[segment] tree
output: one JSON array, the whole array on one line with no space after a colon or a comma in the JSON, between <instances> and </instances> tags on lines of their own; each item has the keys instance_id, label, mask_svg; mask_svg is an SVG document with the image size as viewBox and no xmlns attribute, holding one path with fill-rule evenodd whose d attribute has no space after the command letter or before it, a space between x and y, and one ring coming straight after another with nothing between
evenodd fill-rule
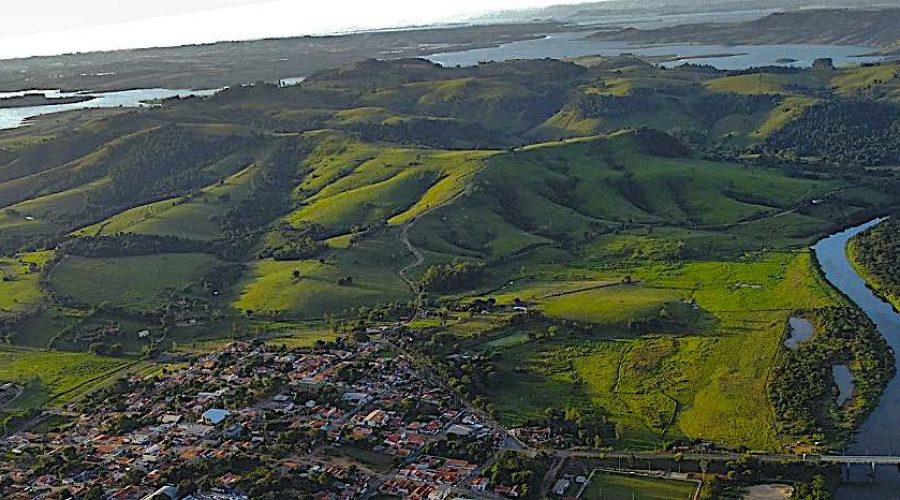
<instances>
[{"instance_id":1,"label":"tree","mask_svg":"<svg viewBox=\"0 0 900 500\"><path fill-rule=\"evenodd\" d=\"M104 492L102 488L98 485L93 485L88 489L83 498L85 500L103 500L104 496Z\"/></svg>"},{"instance_id":2,"label":"tree","mask_svg":"<svg viewBox=\"0 0 900 500\"><path fill-rule=\"evenodd\" d=\"M108 350L108 346L104 343L100 342L97 342L90 344L89 349L90 352L96 355L103 355L107 354Z\"/></svg>"}]
</instances>

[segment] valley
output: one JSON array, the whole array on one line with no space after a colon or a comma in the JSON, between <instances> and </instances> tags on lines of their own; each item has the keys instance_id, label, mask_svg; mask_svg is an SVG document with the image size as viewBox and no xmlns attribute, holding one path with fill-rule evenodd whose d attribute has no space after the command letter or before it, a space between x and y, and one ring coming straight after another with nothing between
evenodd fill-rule
<instances>
[{"instance_id":1,"label":"valley","mask_svg":"<svg viewBox=\"0 0 900 500\"><path fill-rule=\"evenodd\" d=\"M775 457L836 454L848 447L893 384L896 363L879 321L833 280L814 243L833 233L894 212L900 203L896 135L900 97L900 66L891 61L839 67L819 58L807 68L771 67L728 71L700 65L658 66L633 55L504 61L446 68L422 59L368 60L316 72L297 85L236 85L214 93L161 99L150 107L89 109L42 116L0 134L0 328L4 341L0 379L23 390L5 411L8 424L23 425L36 414L82 412L95 393L151 399L141 381L157 376L168 392L180 390L183 366L230 371L236 358L235 378L259 378L272 391L297 388L253 359L299 368L300 359L328 362L323 384L295 403L324 397L346 412L331 388L362 387L383 368L446 398L440 409L464 412L496 434L490 461L501 486L541 487L540 478L514 478L507 469L548 467L567 450L618 455L705 451L724 458L749 453ZM885 241L870 241L865 235L851 246L857 267L888 297L894 287ZM381 491L403 485L391 471L406 467L363 441L327 452L375 469ZM267 411L273 391L223 398L242 412ZM306 427L318 419L312 410L296 435L317 456L328 429ZM812 336L792 348L784 346L792 317L809 320ZM839 401L833 366L845 366L856 384L850 399ZM553 457L512 453L501 444L508 433L528 449L546 449ZM414 412L385 397L374 400L412 425ZM132 423L111 403L102 412L128 428ZM216 377L202 371L203 391L215 392ZM269 438L287 436L255 423L249 427ZM353 415L324 420L343 427ZM71 426L86 433L98 421ZM457 422L441 416L442 430Z\"/></svg>"}]
</instances>

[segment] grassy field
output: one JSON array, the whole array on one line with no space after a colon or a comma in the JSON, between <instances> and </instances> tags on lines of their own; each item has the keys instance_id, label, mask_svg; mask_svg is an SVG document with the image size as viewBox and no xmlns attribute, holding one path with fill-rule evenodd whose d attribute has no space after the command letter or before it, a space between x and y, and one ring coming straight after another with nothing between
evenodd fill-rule
<instances>
[{"instance_id":1,"label":"grassy field","mask_svg":"<svg viewBox=\"0 0 900 500\"><path fill-rule=\"evenodd\" d=\"M53 338L61 331L75 322L83 314L79 311L55 307L50 307L35 314L31 315L14 328L10 340L14 345L44 349L48 347Z\"/></svg>"},{"instance_id":2,"label":"grassy field","mask_svg":"<svg viewBox=\"0 0 900 500\"><path fill-rule=\"evenodd\" d=\"M295 190L295 197L303 205L285 218L290 224L315 223L336 232L346 231L354 226L362 226L381 220L389 220L394 224L406 222L432 207L442 204L464 190L468 184L467 180L481 165L481 159L493 153L473 151L433 151L424 149L376 146L355 142L339 136L323 139L304 164L312 173Z\"/></svg>"},{"instance_id":3,"label":"grassy field","mask_svg":"<svg viewBox=\"0 0 900 500\"><path fill-rule=\"evenodd\" d=\"M321 341L328 342L333 341L339 336L331 329L323 325L318 327L296 328L289 328L282 332L275 333L267 342L271 345L286 346L291 349L296 348L306 348L314 346L317 342Z\"/></svg>"},{"instance_id":4,"label":"grassy field","mask_svg":"<svg viewBox=\"0 0 900 500\"><path fill-rule=\"evenodd\" d=\"M323 264L316 260L298 261L283 261L265 260L256 262L238 285L234 307L243 312L252 311L258 315L283 316L295 319L321 319L326 312L339 313L355 308L399 300L408 300L410 293L408 287L398 276L397 270L405 261L398 241L388 238L381 240L369 240L351 249L335 250L333 257ZM352 277L353 285L343 286L338 284L338 278ZM294 271L300 271L299 279L294 277Z\"/></svg>"},{"instance_id":5,"label":"grassy field","mask_svg":"<svg viewBox=\"0 0 900 500\"><path fill-rule=\"evenodd\" d=\"M587 500L661 500L692 499L698 485L692 482L666 479L598 472L594 474L590 483L585 489L580 498Z\"/></svg>"},{"instance_id":6,"label":"grassy field","mask_svg":"<svg viewBox=\"0 0 900 500\"><path fill-rule=\"evenodd\" d=\"M129 364L127 360L94 356L90 354L37 351L5 347L0 347L0 381L11 381L25 385L25 394L11 404L8 410L17 410L33 408L52 402L58 404L89 388L106 380L113 373Z\"/></svg>"},{"instance_id":7,"label":"grassy field","mask_svg":"<svg viewBox=\"0 0 900 500\"><path fill-rule=\"evenodd\" d=\"M192 284L197 284L199 279L222 263L215 258L204 254L165 254L147 256L112 258L88 258L72 256L61 263L53 273L50 283L55 292L70 296L77 303L89 305L106 304L138 311L156 308L163 304L167 289L179 289Z\"/></svg>"},{"instance_id":8,"label":"grassy field","mask_svg":"<svg viewBox=\"0 0 900 500\"><path fill-rule=\"evenodd\" d=\"M43 252L21 254L14 258L0 258L0 316L31 311L44 300L39 281L41 270L52 256L53 252Z\"/></svg>"},{"instance_id":9,"label":"grassy field","mask_svg":"<svg viewBox=\"0 0 900 500\"><path fill-rule=\"evenodd\" d=\"M755 449L780 449L781 443L774 423L765 382L781 347L787 319L794 311L824 306L843 300L818 277L807 252L766 253L738 261L696 262L672 265L646 265L626 270L646 285L676 291L681 296L695 301L699 309L688 333L674 331L664 322L632 339L613 328L608 336L596 329L593 337L570 336L565 327L550 341L532 342L513 332L498 338L491 338L481 345L501 350L498 366L499 381L488 393L502 420L513 426L542 413L544 408L589 405L601 408L615 425L615 438L620 446L652 448L667 439L682 437L703 437L736 446L745 445ZM599 308L591 301L573 302L572 308L594 311L591 322L614 325L638 314L640 310L623 308L616 294L631 299L642 287L634 286L600 288L605 294ZM542 310L544 301L538 300L534 307ZM582 269L568 271L582 274L589 271ZM653 311L662 304L651 301Z\"/></svg>"},{"instance_id":10,"label":"grassy field","mask_svg":"<svg viewBox=\"0 0 900 500\"><path fill-rule=\"evenodd\" d=\"M222 232L218 221L222 214L230 209L247 196L252 187L257 171L254 166L250 166L212 186L208 187L189 197L182 197L161 201L127 210L105 221L79 230L75 235L112 235L118 233L133 233L207 240L222 236ZM239 158L229 158L227 162L234 163L238 162Z\"/></svg>"}]
</instances>

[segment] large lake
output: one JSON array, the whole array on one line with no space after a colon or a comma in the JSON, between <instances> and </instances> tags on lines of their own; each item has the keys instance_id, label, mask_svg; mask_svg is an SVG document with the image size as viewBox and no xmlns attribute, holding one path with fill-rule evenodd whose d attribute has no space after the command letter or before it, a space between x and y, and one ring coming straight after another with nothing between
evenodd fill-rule
<instances>
[{"instance_id":1,"label":"large lake","mask_svg":"<svg viewBox=\"0 0 900 500\"><path fill-rule=\"evenodd\" d=\"M76 103L33 106L14 108L0 108L0 130L15 128L23 125L28 118L65 111L84 109L124 107L139 107L148 106L147 101L176 97L207 96L215 94L218 90L200 90L166 89L154 88L156 89L140 89L99 93L83 92L85 93L63 92L56 90L34 90L11 92L0 92L0 98L5 98L21 96L27 93L39 93L51 98L78 96L89 96L94 98L88 101Z\"/></svg>"},{"instance_id":2,"label":"large lake","mask_svg":"<svg viewBox=\"0 0 900 500\"><path fill-rule=\"evenodd\" d=\"M514 42L495 47L435 54L425 58L445 66L472 66L481 62L549 58L562 59L594 55L613 56L628 53L643 56L672 56L680 59L660 64L665 67L673 67L686 63L707 64L723 70L737 70L760 66L775 65L798 67L809 67L816 58L831 57L838 66L885 60L883 56L865 56L878 49L867 46L790 44L776 45L705 45L687 44L637 45L625 42L589 40L587 32L553 34L539 39Z\"/></svg>"}]
</instances>

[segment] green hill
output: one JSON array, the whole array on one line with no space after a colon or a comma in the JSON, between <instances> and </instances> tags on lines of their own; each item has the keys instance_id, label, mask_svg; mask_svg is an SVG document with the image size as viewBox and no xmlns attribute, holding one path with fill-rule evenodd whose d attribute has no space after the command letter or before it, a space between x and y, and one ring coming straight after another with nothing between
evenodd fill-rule
<instances>
[{"instance_id":1,"label":"green hill","mask_svg":"<svg viewBox=\"0 0 900 500\"><path fill-rule=\"evenodd\" d=\"M844 303L818 276L806 246L831 230L897 205L899 189L889 150L895 66L730 73L688 66L667 71L632 58L592 58L579 64L543 59L445 69L421 60L367 61L317 74L289 89L263 85L228 88L214 97L167 102L159 108L69 113L36 121L25 129L0 132L0 250L9 257L0 259L0 333L14 345L77 351L116 344L126 356L212 339L330 330L329 340L374 325L408 325L411 345L489 411L511 425L542 417L547 406L604 416L603 438L619 447L652 447L678 439L711 439L728 446L770 450L810 437L789 435L774 415L765 381L778 360L787 318L798 312ZM489 353L490 369L462 374L450 354ZM880 116L878 142L864 140L870 116ZM841 148L819 148L820 142L839 139Z\"/></svg>"}]
</instances>

